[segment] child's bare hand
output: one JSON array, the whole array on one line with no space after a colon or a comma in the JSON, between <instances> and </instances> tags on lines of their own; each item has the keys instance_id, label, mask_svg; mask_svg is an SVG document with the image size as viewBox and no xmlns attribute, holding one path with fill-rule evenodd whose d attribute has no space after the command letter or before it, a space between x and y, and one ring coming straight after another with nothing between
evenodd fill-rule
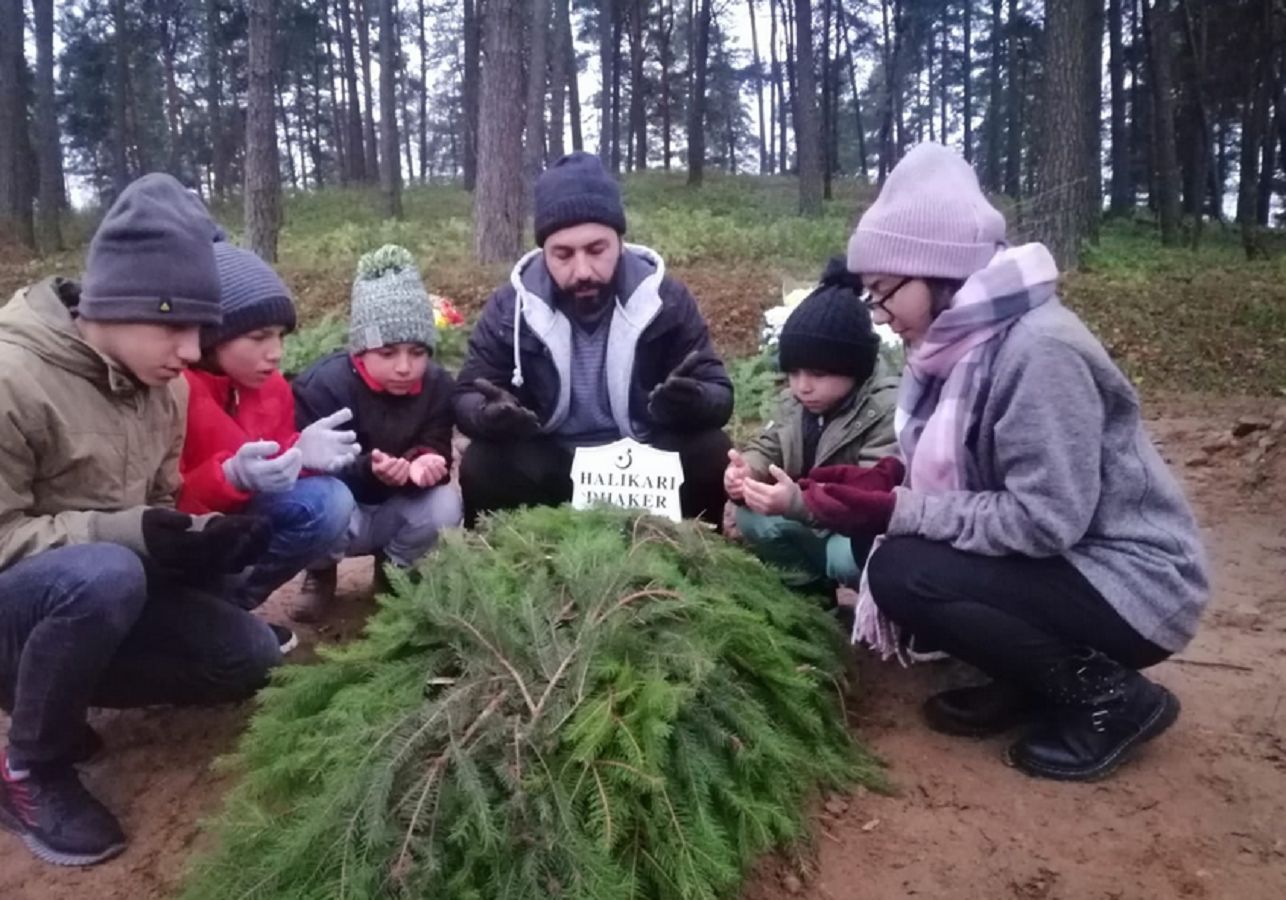
<instances>
[{"instance_id":1,"label":"child's bare hand","mask_svg":"<svg viewBox=\"0 0 1286 900\"><path fill-rule=\"evenodd\" d=\"M775 482L770 484L763 483L747 478L743 483L744 502L749 509L762 515L782 516L789 511L800 488L786 472L774 464L769 471Z\"/></svg>"},{"instance_id":2,"label":"child's bare hand","mask_svg":"<svg viewBox=\"0 0 1286 900\"><path fill-rule=\"evenodd\" d=\"M749 475L749 468L740 454L736 449L731 449L728 454L729 462L724 474L724 486L727 496L735 502L742 502L744 498L744 484Z\"/></svg>"},{"instance_id":3,"label":"child's bare hand","mask_svg":"<svg viewBox=\"0 0 1286 900\"><path fill-rule=\"evenodd\" d=\"M418 487L423 488L431 487L445 480L449 473L449 467L444 457L438 454L422 454L410 463L409 476L410 481Z\"/></svg>"},{"instance_id":4,"label":"child's bare hand","mask_svg":"<svg viewBox=\"0 0 1286 900\"><path fill-rule=\"evenodd\" d=\"M377 449L372 452L371 460L372 472L378 480L387 485L394 487L399 487L405 485L410 477L411 463L400 457L391 456Z\"/></svg>"}]
</instances>

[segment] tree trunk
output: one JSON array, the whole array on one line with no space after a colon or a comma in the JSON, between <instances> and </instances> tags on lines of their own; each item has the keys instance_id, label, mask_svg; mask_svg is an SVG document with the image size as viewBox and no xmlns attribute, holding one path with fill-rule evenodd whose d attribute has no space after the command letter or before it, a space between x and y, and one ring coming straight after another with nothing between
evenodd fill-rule
<instances>
[{"instance_id":1,"label":"tree trunk","mask_svg":"<svg viewBox=\"0 0 1286 900\"><path fill-rule=\"evenodd\" d=\"M866 144L866 137L860 95L857 82L855 62L849 30L846 25L843 31L843 35L851 88L854 100L859 161L859 177L865 182L868 178L869 171Z\"/></svg>"},{"instance_id":2,"label":"tree trunk","mask_svg":"<svg viewBox=\"0 0 1286 900\"><path fill-rule=\"evenodd\" d=\"M820 84L821 103L819 131L823 197L828 200L832 198L833 157L830 151L831 143L833 106L832 101L832 85L830 75L830 33L832 6L833 0L822 0L823 26L821 37L821 63Z\"/></svg>"},{"instance_id":3,"label":"tree trunk","mask_svg":"<svg viewBox=\"0 0 1286 900\"><path fill-rule=\"evenodd\" d=\"M112 185L114 195L118 197L130 180L130 172L128 156L129 80L129 62L128 55L129 39L125 4L124 0L111 0L111 10L113 30L112 56L113 60L113 84L111 90L113 107L111 135Z\"/></svg>"},{"instance_id":4,"label":"tree trunk","mask_svg":"<svg viewBox=\"0 0 1286 900\"><path fill-rule=\"evenodd\" d=\"M778 23L777 10L777 0L768 0L771 19L770 53L772 82L775 93L778 112L779 148L777 160L779 174L786 174L788 167L787 109L781 61L777 53L777 27Z\"/></svg>"},{"instance_id":5,"label":"tree trunk","mask_svg":"<svg viewBox=\"0 0 1286 900\"><path fill-rule=\"evenodd\" d=\"M964 154L966 160L972 162L973 158L973 130L972 59L973 39L972 34L973 4L974 0L964 0L963 25L963 63L962 80L963 86Z\"/></svg>"},{"instance_id":6,"label":"tree trunk","mask_svg":"<svg viewBox=\"0 0 1286 900\"><path fill-rule=\"evenodd\" d=\"M40 249L46 254L62 250L62 242L59 214L63 199L61 152L54 83L54 19L53 0L33 0L33 8L36 37L36 106L35 110L39 174L38 202L39 214L38 228Z\"/></svg>"},{"instance_id":7,"label":"tree trunk","mask_svg":"<svg viewBox=\"0 0 1286 900\"><path fill-rule=\"evenodd\" d=\"M759 169L760 175L769 174L771 168L768 156L768 144L770 140L767 130L765 119L763 73L757 33L756 13L754 0L747 0L750 21L753 67L754 65L754 83L757 99L758 129Z\"/></svg>"},{"instance_id":8,"label":"tree trunk","mask_svg":"<svg viewBox=\"0 0 1286 900\"><path fill-rule=\"evenodd\" d=\"M417 10L418 14L418 47L420 59L420 84L418 114L419 144L419 182L427 183L428 132L427 119L427 99L428 95L427 72L427 27L425 15L424 0L418 0Z\"/></svg>"},{"instance_id":9,"label":"tree trunk","mask_svg":"<svg viewBox=\"0 0 1286 900\"><path fill-rule=\"evenodd\" d=\"M1153 106L1155 118L1156 161L1158 206L1163 245L1173 245L1178 242L1180 220L1179 171L1175 126L1172 56L1173 21L1170 6L1171 0L1150 0L1152 8L1148 8L1148 0L1144 0L1144 23L1149 33Z\"/></svg>"},{"instance_id":10,"label":"tree trunk","mask_svg":"<svg viewBox=\"0 0 1286 900\"><path fill-rule=\"evenodd\" d=\"M1086 31L1090 26L1091 14L1087 0L1048 0L1046 6L1043 111L1037 179L1036 228L1062 269L1071 269L1077 266L1084 225L1085 191L1088 163L1086 157L1085 118L1092 113L1085 108Z\"/></svg>"},{"instance_id":11,"label":"tree trunk","mask_svg":"<svg viewBox=\"0 0 1286 900\"><path fill-rule=\"evenodd\" d=\"M1258 236L1256 209L1258 194L1258 167L1262 141L1268 124L1274 66L1274 47L1271 39L1272 29L1273 0L1260 0L1262 17L1255 35L1246 49L1254 55L1248 61L1242 125L1239 186L1237 212L1244 250L1248 259L1254 259L1265 255Z\"/></svg>"},{"instance_id":12,"label":"tree trunk","mask_svg":"<svg viewBox=\"0 0 1286 900\"><path fill-rule=\"evenodd\" d=\"M705 117L707 101L706 92L709 38L711 15L711 0L699 0L699 8L694 26L693 47L694 87L689 102L688 137L688 185L699 186L703 181L705 154Z\"/></svg>"},{"instance_id":13,"label":"tree trunk","mask_svg":"<svg viewBox=\"0 0 1286 900\"><path fill-rule=\"evenodd\" d=\"M273 26L275 14L275 0L248 0L248 71L244 211L247 247L267 262L276 263L278 233L280 222L280 185L275 128L273 70Z\"/></svg>"},{"instance_id":14,"label":"tree trunk","mask_svg":"<svg viewBox=\"0 0 1286 900\"><path fill-rule=\"evenodd\" d=\"M816 75L812 51L812 18L809 0L795 0L796 22L796 83L798 88L797 117L795 133L799 167L799 205L801 216L820 216L822 211L823 179L821 154L822 143L818 117Z\"/></svg>"},{"instance_id":15,"label":"tree trunk","mask_svg":"<svg viewBox=\"0 0 1286 900\"><path fill-rule=\"evenodd\" d=\"M1256 221L1259 226L1266 227L1270 224L1270 219L1274 187L1278 166L1277 150L1283 121L1283 106L1281 89L1275 61L1270 68L1266 84L1269 100L1264 116L1266 128L1263 135L1259 178L1256 207Z\"/></svg>"},{"instance_id":16,"label":"tree trunk","mask_svg":"<svg viewBox=\"0 0 1286 900\"><path fill-rule=\"evenodd\" d=\"M889 0L882 0L881 5L882 45L882 59L885 84L884 106L880 128L880 158L878 180L882 184L893 165L895 154L893 145L894 131L894 119L898 77L896 54L891 28Z\"/></svg>"},{"instance_id":17,"label":"tree trunk","mask_svg":"<svg viewBox=\"0 0 1286 900\"><path fill-rule=\"evenodd\" d=\"M357 68L353 42L352 0L339 0L341 23L340 41L347 95L347 132L348 180L361 183L367 179L365 138L362 113L359 102ZM358 16L362 12L358 7Z\"/></svg>"},{"instance_id":18,"label":"tree trunk","mask_svg":"<svg viewBox=\"0 0 1286 900\"><path fill-rule=\"evenodd\" d=\"M1208 76L1208 19L1203 0L1195 0L1201 17L1193 16L1194 0L1182 0L1185 31L1193 61L1195 76L1192 89L1197 119L1198 140L1193 150L1193 187L1189 211L1192 221L1190 246L1195 250L1199 247L1203 230L1207 201L1210 196L1209 183L1212 172L1212 148L1211 120L1206 95L1206 84Z\"/></svg>"},{"instance_id":19,"label":"tree trunk","mask_svg":"<svg viewBox=\"0 0 1286 900\"><path fill-rule=\"evenodd\" d=\"M569 0L555 0L554 5L550 53L550 104L547 161L551 163L565 155L565 130L567 91L569 80L577 76L568 55L568 43L570 39L569 14Z\"/></svg>"},{"instance_id":20,"label":"tree trunk","mask_svg":"<svg viewBox=\"0 0 1286 900\"><path fill-rule=\"evenodd\" d=\"M630 110L630 130L634 143L632 158L634 170L641 171L647 169L647 154L648 150L644 71L645 59L644 33L643 26L647 10L646 0L635 0L631 7L630 38L631 73Z\"/></svg>"},{"instance_id":21,"label":"tree trunk","mask_svg":"<svg viewBox=\"0 0 1286 900\"><path fill-rule=\"evenodd\" d=\"M376 0L378 4L379 30L380 95L380 186L386 217L398 219L402 218L402 183L397 116L398 101L396 92L399 45L394 29L395 0Z\"/></svg>"},{"instance_id":22,"label":"tree trunk","mask_svg":"<svg viewBox=\"0 0 1286 900\"><path fill-rule=\"evenodd\" d=\"M227 194L229 175L229 163L222 111L222 67L220 39L220 8L218 0L208 0L206 7L206 33L207 117L209 122L208 142L211 150L211 164L214 196L221 198Z\"/></svg>"},{"instance_id":23,"label":"tree trunk","mask_svg":"<svg viewBox=\"0 0 1286 900\"><path fill-rule=\"evenodd\" d=\"M1007 88L1006 158L1004 188L1006 194L1017 199L1021 193L1022 138L1022 117L1023 101L1020 80L1018 27L1019 21L1018 0L1009 0L1008 13L1007 58L1008 63Z\"/></svg>"},{"instance_id":24,"label":"tree trunk","mask_svg":"<svg viewBox=\"0 0 1286 900\"><path fill-rule=\"evenodd\" d=\"M1127 98L1125 84L1126 62L1123 35L1122 0L1108 0L1108 24L1110 52L1111 114L1111 153L1110 214L1114 216L1128 216L1132 214L1134 203L1134 192L1130 162L1130 149L1127 116Z\"/></svg>"},{"instance_id":25,"label":"tree trunk","mask_svg":"<svg viewBox=\"0 0 1286 900\"><path fill-rule=\"evenodd\" d=\"M621 170L621 127L622 51L623 24L622 5L626 0L612 0L613 19L611 33L611 171L619 176Z\"/></svg>"},{"instance_id":26,"label":"tree trunk","mask_svg":"<svg viewBox=\"0 0 1286 900\"><path fill-rule=\"evenodd\" d=\"M488 0L484 32L485 64L482 68L480 91L477 187L475 194L475 252L480 262L488 264L512 261L521 251L523 218L522 153L521 129L515 124L523 121L523 94L522 63L525 4L522 0Z\"/></svg>"},{"instance_id":27,"label":"tree trunk","mask_svg":"<svg viewBox=\"0 0 1286 900\"><path fill-rule=\"evenodd\" d=\"M372 3L384 2L382 0L353 0L356 19L362 75L363 107L363 130L366 154L365 165L367 180L374 182L379 175L379 159L380 153L374 118L374 88L372 76L370 33L370 24L372 17Z\"/></svg>"},{"instance_id":28,"label":"tree trunk","mask_svg":"<svg viewBox=\"0 0 1286 900\"><path fill-rule=\"evenodd\" d=\"M1104 0L1088 0L1088 19L1086 24L1085 51L1086 56L1084 102L1086 107L1084 139L1086 143L1085 155L1086 177L1085 204L1083 214L1085 218L1085 234L1091 242L1097 244L1102 216L1103 187L1102 182L1102 79L1104 19Z\"/></svg>"},{"instance_id":29,"label":"tree trunk","mask_svg":"<svg viewBox=\"0 0 1286 900\"><path fill-rule=\"evenodd\" d=\"M549 0L529 0L530 18L528 34L530 52L527 69L526 115L524 131L523 178L525 212L531 212L532 186L543 168L545 153L545 114L546 92L547 52L551 8Z\"/></svg>"},{"instance_id":30,"label":"tree trunk","mask_svg":"<svg viewBox=\"0 0 1286 900\"><path fill-rule=\"evenodd\" d=\"M577 60L574 42L571 31L570 18L565 20L566 38L566 48L569 76L568 85L569 115L571 127L572 145L572 152L583 152L584 146L581 99L580 97Z\"/></svg>"},{"instance_id":31,"label":"tree trunk","mask_svg":"<svg viewBox=\"0 0 1286 900\"><path fill-rule=\"evenodd\" d=\"M615 54L612 45L614 11L617 0L599 0L599 56L601 83L599 103L599 115L600 121L598 154L605 168L611 166L612 149L611 145L612 127L612 74Z\"/></svg>"},{"instance_id":32,"label":"tree trunk","mask_svg":"<svg viewBox=\"0 0 1286 900\"><path fill-rule=\"evenodd\" d=\"M660 11L661 23L659 35L660 77L663 161L663 167L665 171L671 170L672 144L672 105L670 71L673 61L673 41L674 19L673 0L664 0Z\"/></svg>"},{"instance_id":33,"label":"tree trunk","mask_svg":"<svg viewBox=\"0 0 1286 900\"><path fill-rule=\"evenodd\" d=\"M22 76L25 68L24 49L24 6L22 0L0 0L0 74L0 244L13 239L29 247L34 247L34 232L30 205L25 202L23 158L29 153L26 105L22 87Z\"/></svg>"},{"instance_id":34,"label":"tree trunk","mask_svg":"<svg viewBox=\"0 0 1286 900\"><path fill-rule=\"evenodd\" d=\"M478 11L478 0L463 0L463 36L464 58L462 92L464 111L463 158L463 182L465 190L472 191L476 188L478 173L478 152L480 137L480 95L482 27Z\"/></svg>"}]
</instances>

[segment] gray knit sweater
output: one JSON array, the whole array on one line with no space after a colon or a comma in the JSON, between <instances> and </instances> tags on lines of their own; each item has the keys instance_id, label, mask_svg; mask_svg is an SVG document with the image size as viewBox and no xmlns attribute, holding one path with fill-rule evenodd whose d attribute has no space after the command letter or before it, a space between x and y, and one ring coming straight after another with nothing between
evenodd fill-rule
<instances>
[{"instance_id":1,"label":"gray knit sweater","mask_svg":"<svg viewBox=\"0 0 1286 900\"><path fill-rule=\"evenodd\" d=\"M1138 400L1131 385L1083 323L1055 299L1020 317L1004 338L967 442L969 491L933 495L900 488L889 532L946 542L963 551L987 555L1065 556L1141 636L1175 653L1192 639L1208 595L1206 565L1198 527L1178 484L1143 429ZM1032 585L1032 603L1041 602L1040 585Z\"/></svg>"}]
</instances>

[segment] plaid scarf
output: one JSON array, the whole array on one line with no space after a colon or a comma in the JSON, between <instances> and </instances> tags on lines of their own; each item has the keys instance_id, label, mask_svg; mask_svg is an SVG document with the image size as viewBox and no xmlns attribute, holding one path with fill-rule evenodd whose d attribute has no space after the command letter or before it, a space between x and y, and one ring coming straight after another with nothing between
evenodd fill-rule
<instances>
[{"instance_id":1,"label":"plaid scarf","mask_svg":"<svg viewBox=\"0 0 1286 900\"><path fill-rule=\"evenodd\" d=\"M1049 300L1056 293L1058 268L1044 244L1032 243L999 252L986 267L970 277L952 299L950 306L933 321L921 342L909 351L900 389L895 420L899 446L907 466L906 489L933 493L968 490L966 435L989 383L992 364L1006 332L1018 318ZM904 663L915 655L901 645L897 628L879 613L863 576L853 632L853 641L866 643L887 659L895 654Z\"/></svg>"}]
</instances>

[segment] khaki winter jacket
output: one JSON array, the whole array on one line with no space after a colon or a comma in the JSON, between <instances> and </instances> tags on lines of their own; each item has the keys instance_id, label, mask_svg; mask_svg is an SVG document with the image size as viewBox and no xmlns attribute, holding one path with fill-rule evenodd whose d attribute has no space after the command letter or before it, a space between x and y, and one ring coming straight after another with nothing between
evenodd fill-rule
<instances>
[{"instance_id":1,"label":"khaki winter jacket","mask_svg":"<svg viewBox=\"0 0 1286 900\"><path fill-rule=\"evenodd\" d=\"M140 547L142 510L148 506L173 506L180 483L178 465L185 427L186 385L180 377L172 387L150 388L142 385L80 338L59 292L75 291L70 283L51 279L18 291L0 311L0 569L41 551L69 544L105 541Z\"/></svg>"},{"instance_id":2,"label":"khaki winter jacket","mask_svg":"<svg viewBox=\"0 0 1286 900\"><path fill-rule=\"evenodd\" d=\"M897 454L894 420L899 380L897 376L890 376L877 369L876 374L860 387L852 403L825 426L818 443L813 466L844 465L869 466L883 457ZM803 418L809 412L787 391L784 395L775 421L768 424L760 435L749 443L742 456L758 480L771 481L768 471L770 464L778 465L794 479L803 477L804 434Z\"/></svg>"}]
</instances>

